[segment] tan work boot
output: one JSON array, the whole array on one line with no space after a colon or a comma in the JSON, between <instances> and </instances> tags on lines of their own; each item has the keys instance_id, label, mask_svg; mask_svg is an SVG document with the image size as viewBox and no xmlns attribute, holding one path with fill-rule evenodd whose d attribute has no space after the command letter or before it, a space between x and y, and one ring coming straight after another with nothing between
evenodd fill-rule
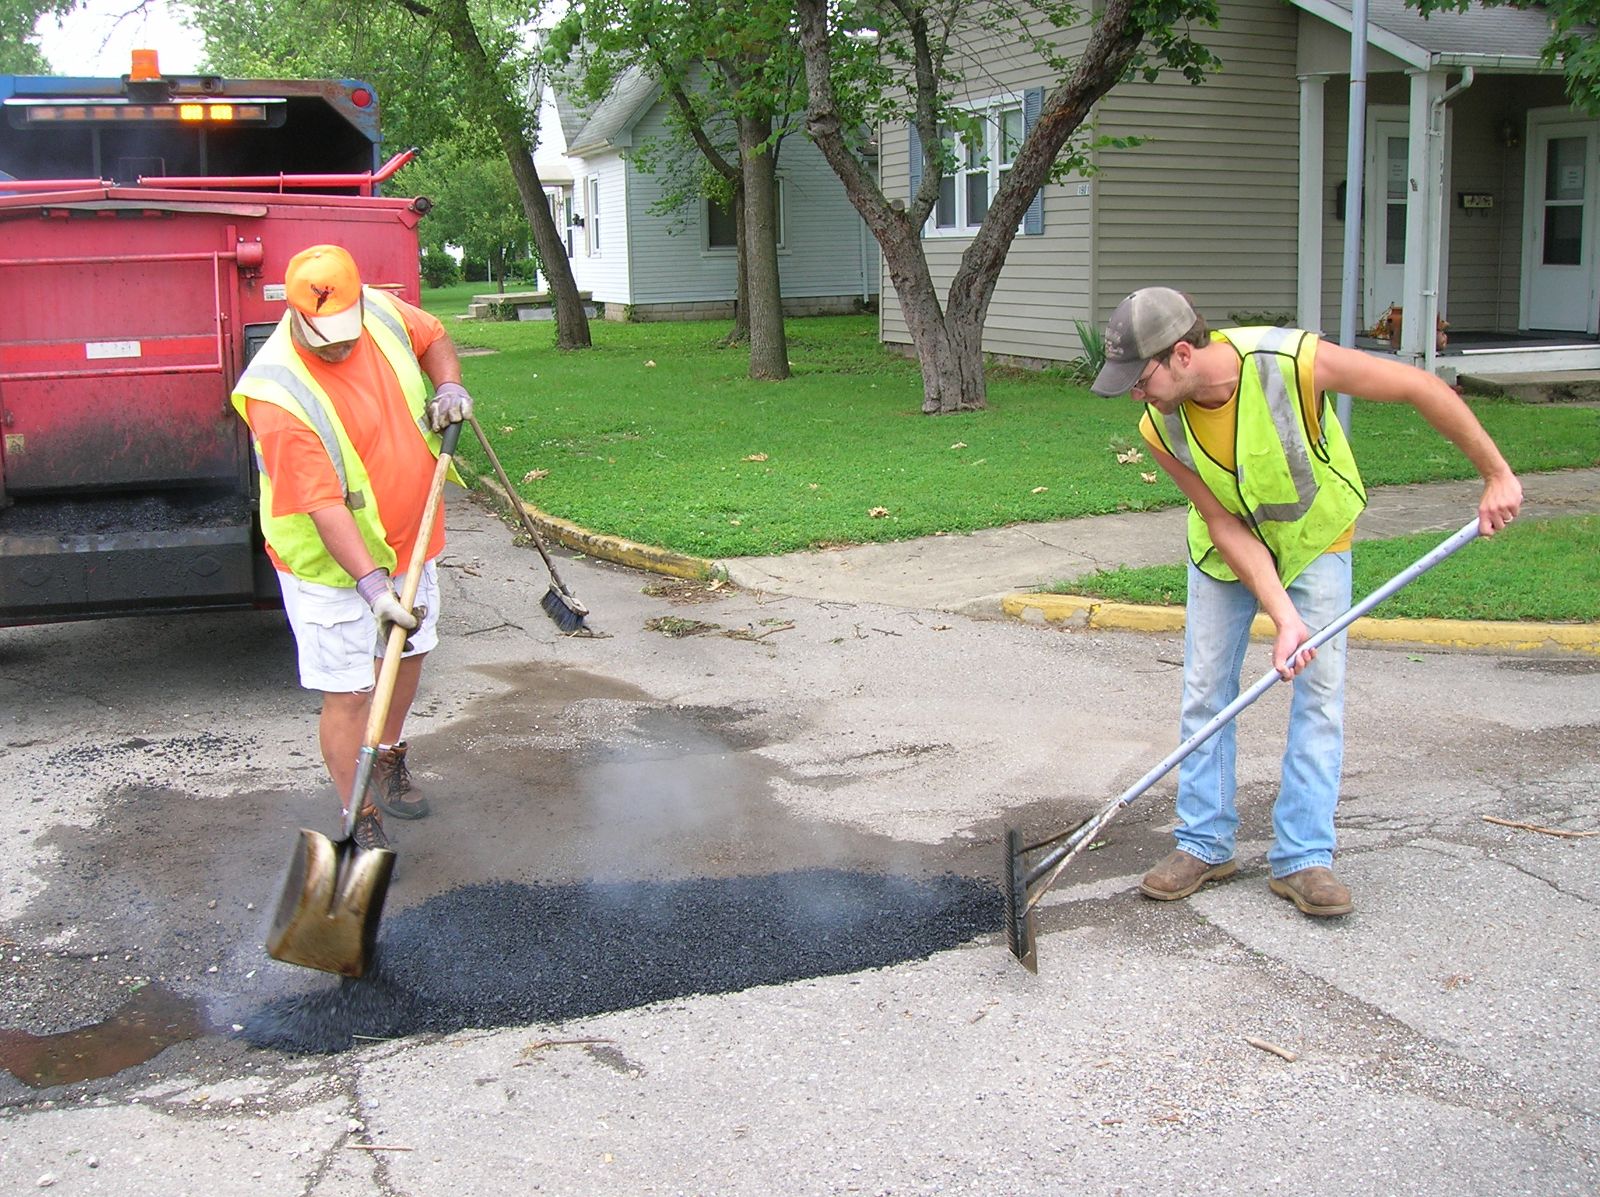
<instances>
[{"instance_id":1,"label":"tan work boot","mask_svg":"<svg viewBox=\"0 0 1600 1197\"><path fill-rule=\"evenodd\" d=\"M1301 912L1314 917L1335 917L1350 913L1354 909L1350 890L1338 880L1329 867L1313 866L1269 881L1269 887L1274 894L1292 901Z\"/></svg>"},{"instance_id":2,"label":"tan work boot","mask_svg":"<svg viewBox=\"0 0 1600 1197\"><path fill-rule=\"evenodd\" d=\"M1193 894L1206 882L1223 880L1237 873L1237 863L1232 860L1212 865L1182 850L1176 850L1145 875L1138 888L1148 898L1163 901L1183 899Z\"/></svg>"},{"instance_id":3,"label":"tan work boot","mask_svg":"<svg viewBox=\"0 0 1600 1197\"><path fill-rule=\"evenodd\" d=\"M376 806L368 805L360 811L353 830L352 837L357 847L367 850L386 849L391 847L382 827L381 816Z\"/></svg>"},{"instance_id":4,"label":"tan work boot","mask_svg":"<svg viewBox=\"0 0 1600 1197\"><path fill-rule=\"evenodd\" d=\"M391 747L379 749L374 766L373 791L377 804L387 813L401 819L417 819L426 815L430 808L426 797L412 782L406 762L407 742L401 741Z\"/></svg>"}]
</instances>

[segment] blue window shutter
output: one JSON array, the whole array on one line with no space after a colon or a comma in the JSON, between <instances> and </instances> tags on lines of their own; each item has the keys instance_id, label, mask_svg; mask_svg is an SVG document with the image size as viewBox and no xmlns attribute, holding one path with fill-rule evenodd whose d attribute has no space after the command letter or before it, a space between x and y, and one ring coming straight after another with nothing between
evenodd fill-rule
<instances>
[{"instance_id":1,"label":"blue window shutter","mask_svg":"<svg viewBox=\"0 0 1600 1197\"><path fill-rule=\"evenodd\" d=\"M919 133L914 123L908 126L909 142L909 186L908 203L913 202L921 186L923 178L923 151Z\"/></svg>"},{"instance_id":2,"label":"blue window shutter","mask_svg":"<svg viewBox=\"0 0 1600 1197\"><path fill-rule=\"evenodd\" d=\"M1031 133L1041 114L1044 97L1044 88L1028 88L1024 94L1023 114L1025 136ZM1025 213L1023 221L1023 231L1025 235L1039 235L1044 231L1043 190L1042 186L1035 194Z\"/></svg>"}]
</instances>

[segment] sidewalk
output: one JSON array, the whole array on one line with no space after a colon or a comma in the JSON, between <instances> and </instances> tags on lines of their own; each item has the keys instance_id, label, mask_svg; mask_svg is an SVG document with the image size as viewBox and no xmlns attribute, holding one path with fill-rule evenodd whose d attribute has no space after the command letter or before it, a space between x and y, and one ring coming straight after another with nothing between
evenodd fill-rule
<instances>
[{"instance_id":1,"label":"sidewalk","mask_svg":"<svg viewBox=\"0 0 1600 1197\"><path fill-rule=\"evenodd\" d=\"M1128 513L993 529L967 534L772 556L729 559L720 563L731 581L747 589L815 599L951 611L976 617L1044 619L1104 628L1171 630L1182 625L1182 610L1131 607L1064 596L1034 595L1037 588L1104 568L1172 563L1183 560L1185 510L1175 508L1151 513ZM1358 524L1358 541L1428 531L1453 533L1473 517L1482 484L1469 480L1371 489L1369 506ZM1438 621L1362 621L1352 631L1353 636L1395 633L1382 638L1460 646L1529 647L1556 646L1600 652L1600 629L1592 625L1468 625ZM1524 519L1600 512L1600 468L1524 476ZM1401 628L1375 629L1370 624L1406 624Z\"/></svg>"}]
</instances>

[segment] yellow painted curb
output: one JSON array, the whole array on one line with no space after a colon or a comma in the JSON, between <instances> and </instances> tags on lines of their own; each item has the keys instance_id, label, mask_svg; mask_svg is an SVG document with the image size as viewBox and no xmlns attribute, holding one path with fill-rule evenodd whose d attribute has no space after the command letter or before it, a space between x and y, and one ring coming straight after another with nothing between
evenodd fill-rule
<instances>
[{"instance_id":1,"label":"yellow painted curb","mask_svg":"<svg viewBox=\"0 0 1600 1197\"><path fill-rule=\"evenodd\" d=\"M1567 624L1427 619L1385 619L1361 618L1347 630L1351 640L1399 644L1423 644L1454 648L1506 651L1562 650L1600 655L1600 623ZM1007 616L1031 622L1039 621L1089 629L1181 633L1186 623L1181 607L1149 606L1110 602L1077 595L1014 593L1003 597L1002 610ZM1274 628L1265 616L1256 617L1251 634L1258 639L1271 639Z\"/></svg>"},{"instance_id":2,"label":"yellow painted curb","mask_svg":"<svg viewBox=\"0 0 1600 1197\"><path fill-rule=\"evenodd\" d=\"M691 580L705 580L716 575L716 564L712 561L596 532L543 512L515 496L509 496L492 480L479 475L472 477L472 484L501 504L515 502L526 512L545 539L594 558L651 572Z\"/></svg>"}]
</instances>

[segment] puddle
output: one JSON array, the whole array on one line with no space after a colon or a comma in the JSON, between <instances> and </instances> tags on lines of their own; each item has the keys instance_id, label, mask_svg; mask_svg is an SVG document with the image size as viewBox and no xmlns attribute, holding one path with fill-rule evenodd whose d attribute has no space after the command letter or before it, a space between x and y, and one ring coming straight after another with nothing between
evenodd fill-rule
<instances>
[{"instance_id":1,"label":"puddle","mask_svg":"<svg viewBox=\"0 0 1600 1197\"><path fill-rule=\"evenodd\" d=\"M385 920L375 968L366 979L276 1001L246 1019L244 1037L255 1045L305 1053L344 1050L355 1040L571 1020L691 995L722 993L902 963L957 946L1001 926L1001 901L994 884L947 874L920 880L850 871L818 869L729 879L552 886L482 885L453 889Z\"/></svg>"},{"instance_id":2,"label":"puddle","mask_svg":"<svg viewBox=\"0 0 1600 1197\"><path fill-rule=\"evenodd\" d=\"M102 1022L55 1034L35 1035L19 1030L0 1030L0 1063L18 1080L31 1088L45 1088L108 1076L150 1060L171 1045L196 1038L204 1029L194 1002L182 998L158 985L141 987L120 1009Z\"/></svg>"}]
</instances>

